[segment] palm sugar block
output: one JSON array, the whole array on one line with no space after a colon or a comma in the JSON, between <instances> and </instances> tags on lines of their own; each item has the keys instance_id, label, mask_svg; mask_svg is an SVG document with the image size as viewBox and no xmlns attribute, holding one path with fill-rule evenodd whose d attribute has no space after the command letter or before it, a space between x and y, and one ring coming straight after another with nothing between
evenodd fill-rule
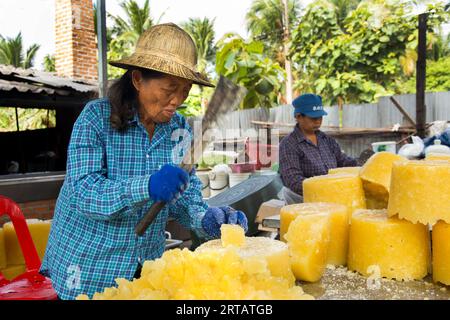
<instances>
[{"instance_id":1,"label":"palm sugar block","mask_svg":"<svg viewBox=\"0 0 450 320\"><path fill-rule=\"evenodd\" d=\"M432 261L433 279L435 282L439 282L446 285L450 285L450 224L443 221L439 221L433 226L432 233Z\"/></svg>"},{"instance_id":2,"label":"palm sugar block","mask_svg":"<svg viewBox=\"0 0 450 320\"><path fill-rule=\"evenodd\" d=\"M391 279L402 280L417 280L421 279L427 275L431 263L430 235L428 226L419 223L415 224L408 221L394 217L388 217L386 210L358 210L353 215L351 220L349 240L348 269L356 271L365 276L369 276L374 267L378 268L380 276Z\"/></svg>"},{"instance_id":3,"label":"palm sugar block","mask_svg":"<svg viewBox=\"0 0 450 320\"><path fill-rule=\"evenodd\" d=\"M360 177L362 181L368 209L386 209L388 204L390 188L392 167L395 161L407 161L407 159L401 156L387 152L380 152L374 154L362 167L360 171Z\"/></svg>"},{"instance_id":4,"label":"palm sugar block","mask_svg":"<svg viewBox=\"0 0 450 320\"><path fill-rule=\"evenodd\" d=\"M392 170L392 175L391 190L388 208L388 215L393 216L398 215L399 218L406 219L414 223L419 222L423 224L428 224L433 225L439 220L443 220L447 223L450 223L450 163L443 161L409 161L403 162L395 163Z\"/></svg>"},{"instance_id":5,"label":"palm sugar block","mask_svg":"<svg viewBox=\"0 0 450 320\"><path fill-rule=\"evenodd\" d=\"M222 239L214 240L203 244L194 251L175 249L166 251L160 259L144 262L141 278L130 281L125 279L116 279L117 287L106 288L101 292L96 293L91 299L96 300L169 299L188 300L196 299L205 300L247 300L260 299L264 300L279 299L314 299L309 295L305 294L300 286L296 286L289 262L288 248L285 243L268 238L260 237L244 237L238 226L222 226L221 231ZM87 295L81 295L76 298L82 300L89 299Z\"/></svg>"},{"instance_id":6,"label":"palm sugar block","mask_svg":"<svg viewBox=\"0 0 450 320\"><path fill-rule=\"evenodd\" d=\"M45 252L50 230L51 226L51 221L47 220L27 219L26 222L32 238L33 242L35 246L40 259L43 259ZM8 264L13 265L21 265L25 264L25 262L19 242L12 222L4 223L3 231L4 230L6 252Z\"/></svg>"},{"instance_id":7,"label":"palm sugar block","mask_svg":"<svg viewBox=\"0 0 450 320\"><path fill-rule=\"evenodd\" d=\"M326 213L330 215L330 240L326 264L339 265L346 265L348 246L349 220L348 208L342 204L324 203L300 203L283 207L280 212L280 239L286 241L285 236L291 223L299 216L321 214Z\"/></svg>"},{"instance_id":8,"label":"palm sugar block","mask_svg":"<svg viewBox=\"0 0 450 320\"><path fill-rule=\"evenodd\" d=\"M359 175L359 170L360 172L361 167L342 167L338 168L335 168L329 169L328 174L346 173L351 174Z\"/></svg>"},{"instance_id":9,"label":"palm sugar block","mask_svg":"<svg viewBox=\"0 0 450 320\"><path fill-rule=\"evenodd\" d=\"M330 232L331 228L330 215L327 213L318 213L320 214L300 215L291 223L285 236L289 248L292 270L297 280L312 282L319 281L325 270L327 262L330 239Z\"/></svg>"},{"instance_id":10,"label":"palm sugar block","mask_svg":"<svg viewBox=\"0 0 450 320\"><path fill-rule=\"evenodd\" d=\"M349 214L357 209L365 209L366 207L365 197L361 180L357 175L341 173L339 174L331 174L309 178L303 181L303 195L305 203L318 202L325 202L342 204L347 206L349 210Z\"/></svg>"}]
</instances>

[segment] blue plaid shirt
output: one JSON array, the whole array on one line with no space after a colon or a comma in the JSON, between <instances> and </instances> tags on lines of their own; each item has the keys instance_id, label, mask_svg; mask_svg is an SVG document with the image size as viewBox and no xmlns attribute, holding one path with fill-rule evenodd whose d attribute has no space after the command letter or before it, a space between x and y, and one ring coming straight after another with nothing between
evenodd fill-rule
<instances>
[{"instance_id":1,"label":"blue plaid shirt","mask_svg":"<svg viewBox=\"0 0 450 320\"><path fill-rule=\"evenodd\" d=\"M336 140L319 130L316 132L317 140L317 145L313 144L302 132L297 124L293 132L281 140L279 148L279 170L281 178L285 187L302 196L303 192L302 184L304 179L320 175L326 175L329 169L340 167L352 167L358 165L356 160L344 154Z\"/></svg>"},{"instance_id":2,"label":"blue plaid shirt","mask_svg":"<svg viewBox=\"0 0 450 320\"><path fill-rule=\"evenodd\" d=\"M133 229L154 202L149 198L148 185L150 175L156 172L161 165L168 163L180 164L183 153L179 137L183 130L187 130L188 139L184 139L185 143L191 139L192 131L184 118L176 113L169 123L157 124L152 141L136 114L126 132L121 133L110 126L110 105L108 99L100 99L88 103L75 123L68 151L67 171L65 180L56 204L54 217L41 272L51 278L56 292L61 299L72 299L81 294L91 295L115 284L114 279L121 278L132 279L138 264L161 256L165 248L165 227L169 216L173 217L186 227L194 230L201 236L205 235L201 227L201 221L208 206L201 198L201 181L192 173L189 187L177 202L168 206L162 211L143 237L136 236Z\"/></svg>"}]
</instances>

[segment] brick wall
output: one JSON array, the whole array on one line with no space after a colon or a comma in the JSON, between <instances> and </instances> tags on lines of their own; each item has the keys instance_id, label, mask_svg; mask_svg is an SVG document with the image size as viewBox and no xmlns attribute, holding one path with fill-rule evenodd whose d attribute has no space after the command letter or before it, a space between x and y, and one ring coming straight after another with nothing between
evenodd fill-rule
<instances>
[{"instance_id":1,"label":"brick wall","mask_svg":"<svg viewBox=\"0 0 450 320\"><path fill-rule=\"evenodd\" d=\"M51 200L35 201L32 202L20 203L19 205L26 219L33 219L48 220L53 218L54 209L55 207L56 199ZM5 223L10 221L8 216L4 215L0 217L0 228Z\"/></svg>"},{"instance_id":2,"label":"brick wall","mask_svg":"<svg viewBox=\"0 0 450 320\"><path fill-rule=\"evenodd\" d=\"M94 13L92 0L56 0L56 15L55 28L56 50L56 71L59 76L74 78L81 78L87 80L98 80L97 57L97 48L94 24Z\"/></svg>"}]
</instances>

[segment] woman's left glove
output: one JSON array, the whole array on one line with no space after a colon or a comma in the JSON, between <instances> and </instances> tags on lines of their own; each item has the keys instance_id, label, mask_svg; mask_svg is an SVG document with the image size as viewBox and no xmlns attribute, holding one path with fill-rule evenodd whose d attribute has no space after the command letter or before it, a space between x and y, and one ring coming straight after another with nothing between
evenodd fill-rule
<instances>
[{"instance_id":1,"label":"woman's left glove","mask_svg":"<svg viewBox=\"0 0 450 320\"><path fill-rule=\"evenodd\" d=\"M228 206L222 207L212 207L208 208L202 220L202 226L205 232L210 236L214 238L220 238L221 235L220 228L222 224L235 224L240 225L247 233L248 229L248 221L246 215L241 211L236 210Z\"/></svg>"}]
</instances>

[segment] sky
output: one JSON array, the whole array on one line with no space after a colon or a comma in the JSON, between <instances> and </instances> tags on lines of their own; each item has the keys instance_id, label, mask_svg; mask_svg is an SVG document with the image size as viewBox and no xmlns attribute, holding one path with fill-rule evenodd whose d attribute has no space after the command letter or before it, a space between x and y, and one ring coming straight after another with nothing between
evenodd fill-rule
<instances>
[{"instance_id":1,"label":"sky","mask_svg":"<svg viewBox=\"0 0 450 320\"><path fill-rule=\"evenodd\" d=\"M0 0L0 34L6 37L14 37L21 30L26 48L33 43L41 44L35 62L35 67L40 69L44 55L53 54L55 50L54 28L55 18L55 0ZM215 26L217 39L227 32L236 32L246 37L245 20L245 15L251 4L251 0L150 0L150 8L152 17L157 20L164 13L160 22L170 22L179 23L185 21L190 17L198 17L202 18L206 16L212 18L216 17ZM114 15L122 13L118 0L106 0L107 11ZM145 0L137 0L141 5Z\"/></svg>"},{"instance_id":2,"label":"sky","mask_svg":"<svg viewBox=\"0 0 450 320\"><path fill-rule=\"evenodd\" d=\"M35 60L35 67L41 69L44 55L55 53L54 25L55 21L55 0L0 0L0 34L5 37L14 37L22 30L25 49L34 43L41 45ZM152 17L157 20L162 16L160 23L167 22L181 23L191 17L202 17L216 18L215 22L216 38L218 39L227 32L235 32L244 37L248 36L245 27L245 15L253 0L150 0L150 8ZM121 14L122 10L119 6L120 0L106 0L107 11L114 15ZM304 7L313 0L300 0ZM136 0L142 5L145 0Z\"/></svg>"}]
</instances>

